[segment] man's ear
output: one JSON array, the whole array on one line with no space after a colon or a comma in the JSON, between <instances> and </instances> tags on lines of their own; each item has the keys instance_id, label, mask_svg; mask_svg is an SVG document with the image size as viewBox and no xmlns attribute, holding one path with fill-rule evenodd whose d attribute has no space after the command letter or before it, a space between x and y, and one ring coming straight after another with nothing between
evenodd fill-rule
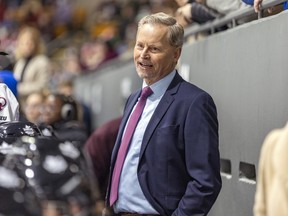
<instances>
[{"instance_id":1,"label":"man's ear","mask_svg":"<svg viewBox=\"0 0 288 216\"><path fill-rule=\"evenodd\" d=\"M176 48L174 54L174 58L176 63L177 63L179 58L180 58L182 50L182 48Z\"/></svg>"}]
</instances>

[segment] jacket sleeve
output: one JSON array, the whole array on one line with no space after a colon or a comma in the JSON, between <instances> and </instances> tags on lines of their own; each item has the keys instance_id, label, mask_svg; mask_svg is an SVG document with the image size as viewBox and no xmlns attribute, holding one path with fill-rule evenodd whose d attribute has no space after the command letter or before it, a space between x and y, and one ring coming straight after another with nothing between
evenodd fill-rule
<instances>
[{"instance_id":1,"label":"jacket sleeve","mask_svg":"<svg viewBox=\"0 0 288 216\"><path fill-rule=\"evenodd\" d=\"M189 173L190 179L187 185L185 193L178 205L178 208L173 212L172 216L202 216L207 215L215 201L220 191L222 185L220 173L220 165L218 130L218 123L216 107L210 95L206 93L200 93L190 106L186 119L184 131L185 147L185 160L187 172Z\"/></svg>"},{"instance_id":2,"label":"jacket sleeve","mask_svg":"<svg viewBox=\"0 0 288 216\"><path fill-rule=\"evenodd\" d=\"M192 16L192 20L200 24L202 24L208 21L211 21L218 17L219 17L222 15L210 8L205 5L195 2L193 4L192 2L191 12Z\"/></svg>"}]
</instances>

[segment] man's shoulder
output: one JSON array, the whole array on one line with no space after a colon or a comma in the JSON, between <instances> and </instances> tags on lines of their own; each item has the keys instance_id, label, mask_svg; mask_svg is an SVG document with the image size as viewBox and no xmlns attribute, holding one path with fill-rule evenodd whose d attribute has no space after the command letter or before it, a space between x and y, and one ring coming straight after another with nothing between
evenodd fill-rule
<instances>
[{"instance_id":1,"label":"man's shoulder","mask_svg":"<svg viewBox=\"0 0 288 216\"><path fill-rule=\"evenodd\" d=\"M206 97L212 98L210 94L205 90L197 85L194 84L186 81L183 81L179 87L178 93L184 97L193 98L197 97L201 97L208 98Z\"/></svg>"},{"instance_id":2,"label":"man's shoulder","mask_svg":"<svg viewBox=\"0 0 288 216\"><path fill-rule=\"evenodd\" d=\"M184 79L183 79L181 75L177 73L174 78L168 89L174 89L174 88L178 89L177 93L185 95L189 95L192 96L200 94L208 94L208 92L203 89L198 85L192 82L188 81Z\"/></svg>"}]
</instances>

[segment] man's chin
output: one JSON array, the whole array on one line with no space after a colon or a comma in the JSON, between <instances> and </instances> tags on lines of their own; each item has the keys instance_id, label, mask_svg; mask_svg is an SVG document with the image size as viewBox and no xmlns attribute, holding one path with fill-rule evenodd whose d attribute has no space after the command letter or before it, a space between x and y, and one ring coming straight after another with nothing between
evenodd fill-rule
<instances>
[{"instance_id":1,"label":"man's chin","mask_svg":"<svg viewBox=\"0 0 288 216\"><path fill-rule=\"evenodd\" d=\"M147 79L152 78L147 74L149 73L144 72L146 73L142 72L139 73L138 71L138 76L143 79Z\"/></svg>"}]
</instances>

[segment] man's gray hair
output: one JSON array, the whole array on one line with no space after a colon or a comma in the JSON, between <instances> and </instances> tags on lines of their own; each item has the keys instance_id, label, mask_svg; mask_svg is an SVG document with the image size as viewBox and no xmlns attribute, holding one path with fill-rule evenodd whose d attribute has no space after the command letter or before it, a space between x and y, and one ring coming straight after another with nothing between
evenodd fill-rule
<instances>
[{"instance_id":1,"label":"man's gray hair","mask_svg":"<svg viewBox=\"0 0 288 216\"><path fill-rule=\"evenodd\" d=\"M184 30L182 26L177 22L175 18L169 15L162 12L161 12L153 14L149 15L148 15L144 17L139 21L138 25L138 29L142 27L143 25L148 24L159 24L167 26L168 28L169 33L168 34L168 38L170 45L179 48L181 48L184 42Z\"/></svg>"}]
</instances>

